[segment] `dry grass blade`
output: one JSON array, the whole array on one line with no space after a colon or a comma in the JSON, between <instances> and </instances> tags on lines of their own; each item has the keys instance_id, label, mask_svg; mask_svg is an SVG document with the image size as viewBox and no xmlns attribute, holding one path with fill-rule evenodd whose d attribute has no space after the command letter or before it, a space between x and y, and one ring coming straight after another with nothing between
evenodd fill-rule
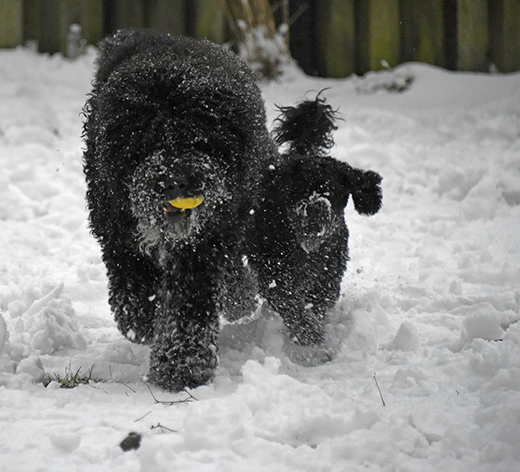
<instances>
[{"instance_id":1,"label":"dry grass blade","mask_svg":"<svg viewBox=\"0 0 520 472\"><path fill-rule=\"evenodd\" d=\"M79 385L87 385L91 383L103 383L107 380L100 377L95 377L93 374L94 365L85 373L81 372L82 368L80 366L76 371L72 371L70 366L65 369L65 374L63 375L56 373L50 374L46 374L47 380L47 386L50 382L55 381L60 384L60 388L64 388L68 389L77 387Z\"/></svg>"}]
</instances>

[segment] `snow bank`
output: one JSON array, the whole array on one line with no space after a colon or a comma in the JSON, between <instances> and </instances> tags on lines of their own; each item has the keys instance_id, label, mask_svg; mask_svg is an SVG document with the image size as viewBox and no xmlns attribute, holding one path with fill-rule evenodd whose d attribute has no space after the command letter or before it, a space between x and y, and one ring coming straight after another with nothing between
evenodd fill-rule
<instances>
[{"instance_id":1,"label":"snow bank","mask_svg":"<svg viewBox=\"0 0 520 472\"><path fill-rule=\"evenodd\" d=\"M147 371L148 348L130 343L118 333L107 306L105 271L95 242L88 232L82 169L81 114L93 72L93 49L74 62L21 49L0 52L0 243L3 248L0 269L0 470L165 471L302 471L517 471L520 467L520 171L520 74L490 75L448 72L416 63L362 78L335 80L309 78L290 68L278 83L262 84L271 121L276 115L275 105L287 105L321 90L342 116L332 154L358 167L371 168L383 174L384 206L379 214L366 219L347 207L351 260L342 287L342 295L328 322L327 343L336 354L332 362L303 368L292 361L301 354L283 342L279 320L271 315L244 325L225 326L221 341L220 362L214 384L176 395L149 389L140 379ZM44 388L45 374L79 370L107 380L64 391L55 381ZM124 453L118 445L131 431L142 435L141 448ZM394 85L405 84L405 92L396 93Z\"/></svg>"}]
</instances>

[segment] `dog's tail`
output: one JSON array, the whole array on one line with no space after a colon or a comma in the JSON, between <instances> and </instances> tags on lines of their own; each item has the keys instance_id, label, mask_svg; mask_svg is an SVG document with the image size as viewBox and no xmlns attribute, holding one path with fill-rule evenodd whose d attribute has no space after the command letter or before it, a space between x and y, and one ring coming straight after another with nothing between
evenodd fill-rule
<instances>
[{"instance_id":1,"label":"dog's tail","mask_svg":"<svg viewBox=\"0 0 520 472\"><path fill-rule=\"evenodd\" d=\"M335 144L332 136L332 132L337 129L335 122L337 118L337 110L334 110L319 93L314 100L307 100L300 102L296 107L279 107L281 114L277 119L277 123L273 131L273 136L276 144L281 145L286 143L289 144L289 151L301 155L322 155Z\"/></svg>"},{"instance_id":2,"label":"dog's tail","mask_svg":"<svg viewBox=\"0 0 520 472\"><path fill-rule=\"evenodd\" d=\"M382 178L378 173L370 170L366 171L348 166L349 168L347 175L348 182L355 209L359 214L372 215L378 212L382 205L382 190L380 186Z\"/></svg>"}]
</instances>

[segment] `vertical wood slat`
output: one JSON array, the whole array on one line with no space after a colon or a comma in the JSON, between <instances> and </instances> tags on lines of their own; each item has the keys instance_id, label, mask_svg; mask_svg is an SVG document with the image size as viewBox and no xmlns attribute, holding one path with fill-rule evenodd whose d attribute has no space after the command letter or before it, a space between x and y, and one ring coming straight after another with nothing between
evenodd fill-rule
<instances>
[{"instance_id":1,"label":"vertical wood slat","mask_svg":"<svg viewBox=\"0 0 520 472\"><path fill-rule=\"evenodd\" d=\"M520 70L520 0L494 0L489 3L489 15L491 60L500 72L511 72Z\"/></svg>"},{"instance_id":2,"label":"vertical wood slat","mask_svg":"<svg viewBox=\"0 0 520 472\"><path fill-rule=\"evenodd\" d=\"M23 43L23 29L24 25L23 20L23 0L0 0L0 48L12 48Z\"/></svg>"},{"instance_id":3,"label":"vertical wood slat","mask_svg":"<svg viewBox=\"0 0 520 472\"><path fill-rule=\"evenodd\" d=\"M40 33L40 0L24 0L23 3L24 37L24 41L31 40L38 40Z\"/></svg>"},{"instance_id":4,"label":"vertical wood slat","mask_svg":"<svg viewBox=\"0 0 520 472\"><path fill-rule=\"evenodd\" d=\"M38 44L40 52L48 53L63 52L65 48L64 39L65 32L60 31L60 23L59 4L60 0L40 0L39 11L39 29Z\"/></svg>"},{"instance_id":5,"label":"vertical wood slat","mask_svg":"<svg viewBox=\"0 0 520 472\"><path fill-rule=\"evenodd\" d=\"M376 71L384 69L387 65L394 67L400 63L400 35L399 0L357 0L356 5L356 73L361 75L370 70Z\"/></svg>"},{"instance_id":6,"label":"vertical wood slat","mask_svg":"<svg viewBox=\"0 0 520 472\"><path fill-rule=\"evenodd\" d=\"M80 23L83 28L85 38L89 44L97 44L103 37L103 0L82 0L79 2L80 6Z\"/></svg>"},{"instance_id":7,"label":"vertical wood slat","mask_svg":"<svg viewBox=\"0 0 520 472\"><path fill-rule=\"evenodd\" d=\"M111 3L112 9L113 29L115 30L131 28L141 28L145 27L145 12L143 2L143 0L112 0Z\"/></svg>"},{"instance_id":8,"label":"vertical wood slat","mask_svg":"<svg viewBox=\"0 0 520 472\"><path fill-rule=\"evenodd\" d=\"M320 25L317 3L312 3L307 0L291 0L289 4L289 21L291 24L289 38L289 46L293 58L306 73L314 75L326 75L325 66L325 62L318 57L323 53L325 43L318 38L323 28L328 28L328 23L324 20ZM315 32L316 27L319 29Z\"/></svg>"},{"instance_id":9,"label":"vertical wood slat","mask_svg":"<svg viewBox=\"0 0 520 472\"><path fill-rule=\"evenodd\" d=\"M444 4L443 0L401 0L400 5L401 39L401 62L408 62L413 61L422 62L442 67L446 67L446 61L444 53Z\"/></svg>"},{"instance_id":10,"label":"vertical wood slat","mask_svg":"<svg viewBox=\"0 0 520 472\"><path fill-rule=\"evenodd\" d=\"M354 0L322 0L319 6L316 10L316 58L319 75L336 78L341 77L345 77L355 72L355 34L354 11Z\"/></svg>"},{"instance_id":11,"label":"vertical wood slat","mask_svg":"<svg viewBox=\"0 0 520 472\"><path fill-rule=\"evenodd\" d=\"M190 21L191 35L198 39L208 39L214 42L222 44L228 39L226 36L226 22L224 10L220 1L210 0L186 0L193 5L191 8L192 17Z\"/></svg>"},{"instance_id":12,"label":"vertical wood slat","mask_svg":"<svg viewBox=\"0 0 520 472\"><path fill-rule=\"evenodd\" d=\"M174 35L186 35L186 19L185 0L148 0L145 5L145 14L146 26L158 30Z\"/></svg>"},{"instance_id":13,"label":"vertical wood slat","mask_svg":"<svg viewBox=\"0 0 520 472\"><path fill-rule=\"evenodd\" d=\"M457 70L464 71L480 71L484 72L489 70L489 38L488 15L488 7L487 0L457 0Z\"/></svg>"}]
</instances>

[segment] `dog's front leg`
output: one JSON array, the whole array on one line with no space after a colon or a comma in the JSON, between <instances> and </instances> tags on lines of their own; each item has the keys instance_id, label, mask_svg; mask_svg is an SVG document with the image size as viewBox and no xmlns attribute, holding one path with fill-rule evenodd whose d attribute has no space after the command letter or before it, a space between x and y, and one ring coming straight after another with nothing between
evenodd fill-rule
<instances>
[{"instance_id":1,"label":"dog's front leg","mask_svg":"<svg viewBox=\"0 0 520 472\"><path fill-rule=\"evenodd\" d=\"M187 387L194 388L207 383L213 378L215 369L217 365L217 343L219 331L219 324L218 317L209 315L207 319L192 319L188 306L185 312L171 313L164 313L156 322L157 331L150 355L150 361L149 380L167 390L174 391L180 391Z\"/></svg>"},{"instance_id":2,"label":"dog's front leg","mask_svg":"<svg viewBox=\"0 0 520 472\"><path fill-rule=\"evenodd\" d=\"M208 263L200 260L176 261L175 269L166 273L158 312L154 322L154 340L151 346L149 380L167 390L180 391L187 387L194 388L207 383L213 378L217 362L217 345L219 333L219 320L217 308L217 295L218 279Z\"/></svg>"},{"instance_id":3,"label":"dog's front leg","mask_svg":"<svg viewBox=\"0 0 520 472\"><path fill-rule=\"evenodd\" d=\"M116 248L105 249L105 255L109 253L109 257L103 257L106 263L109 286L109 302L119 329L131 342L150 344L153 340L153 321L156 315L157 305L156 287L160 276L160 271L146 259L127 250Z\"/></svg>"}]
</instances>

